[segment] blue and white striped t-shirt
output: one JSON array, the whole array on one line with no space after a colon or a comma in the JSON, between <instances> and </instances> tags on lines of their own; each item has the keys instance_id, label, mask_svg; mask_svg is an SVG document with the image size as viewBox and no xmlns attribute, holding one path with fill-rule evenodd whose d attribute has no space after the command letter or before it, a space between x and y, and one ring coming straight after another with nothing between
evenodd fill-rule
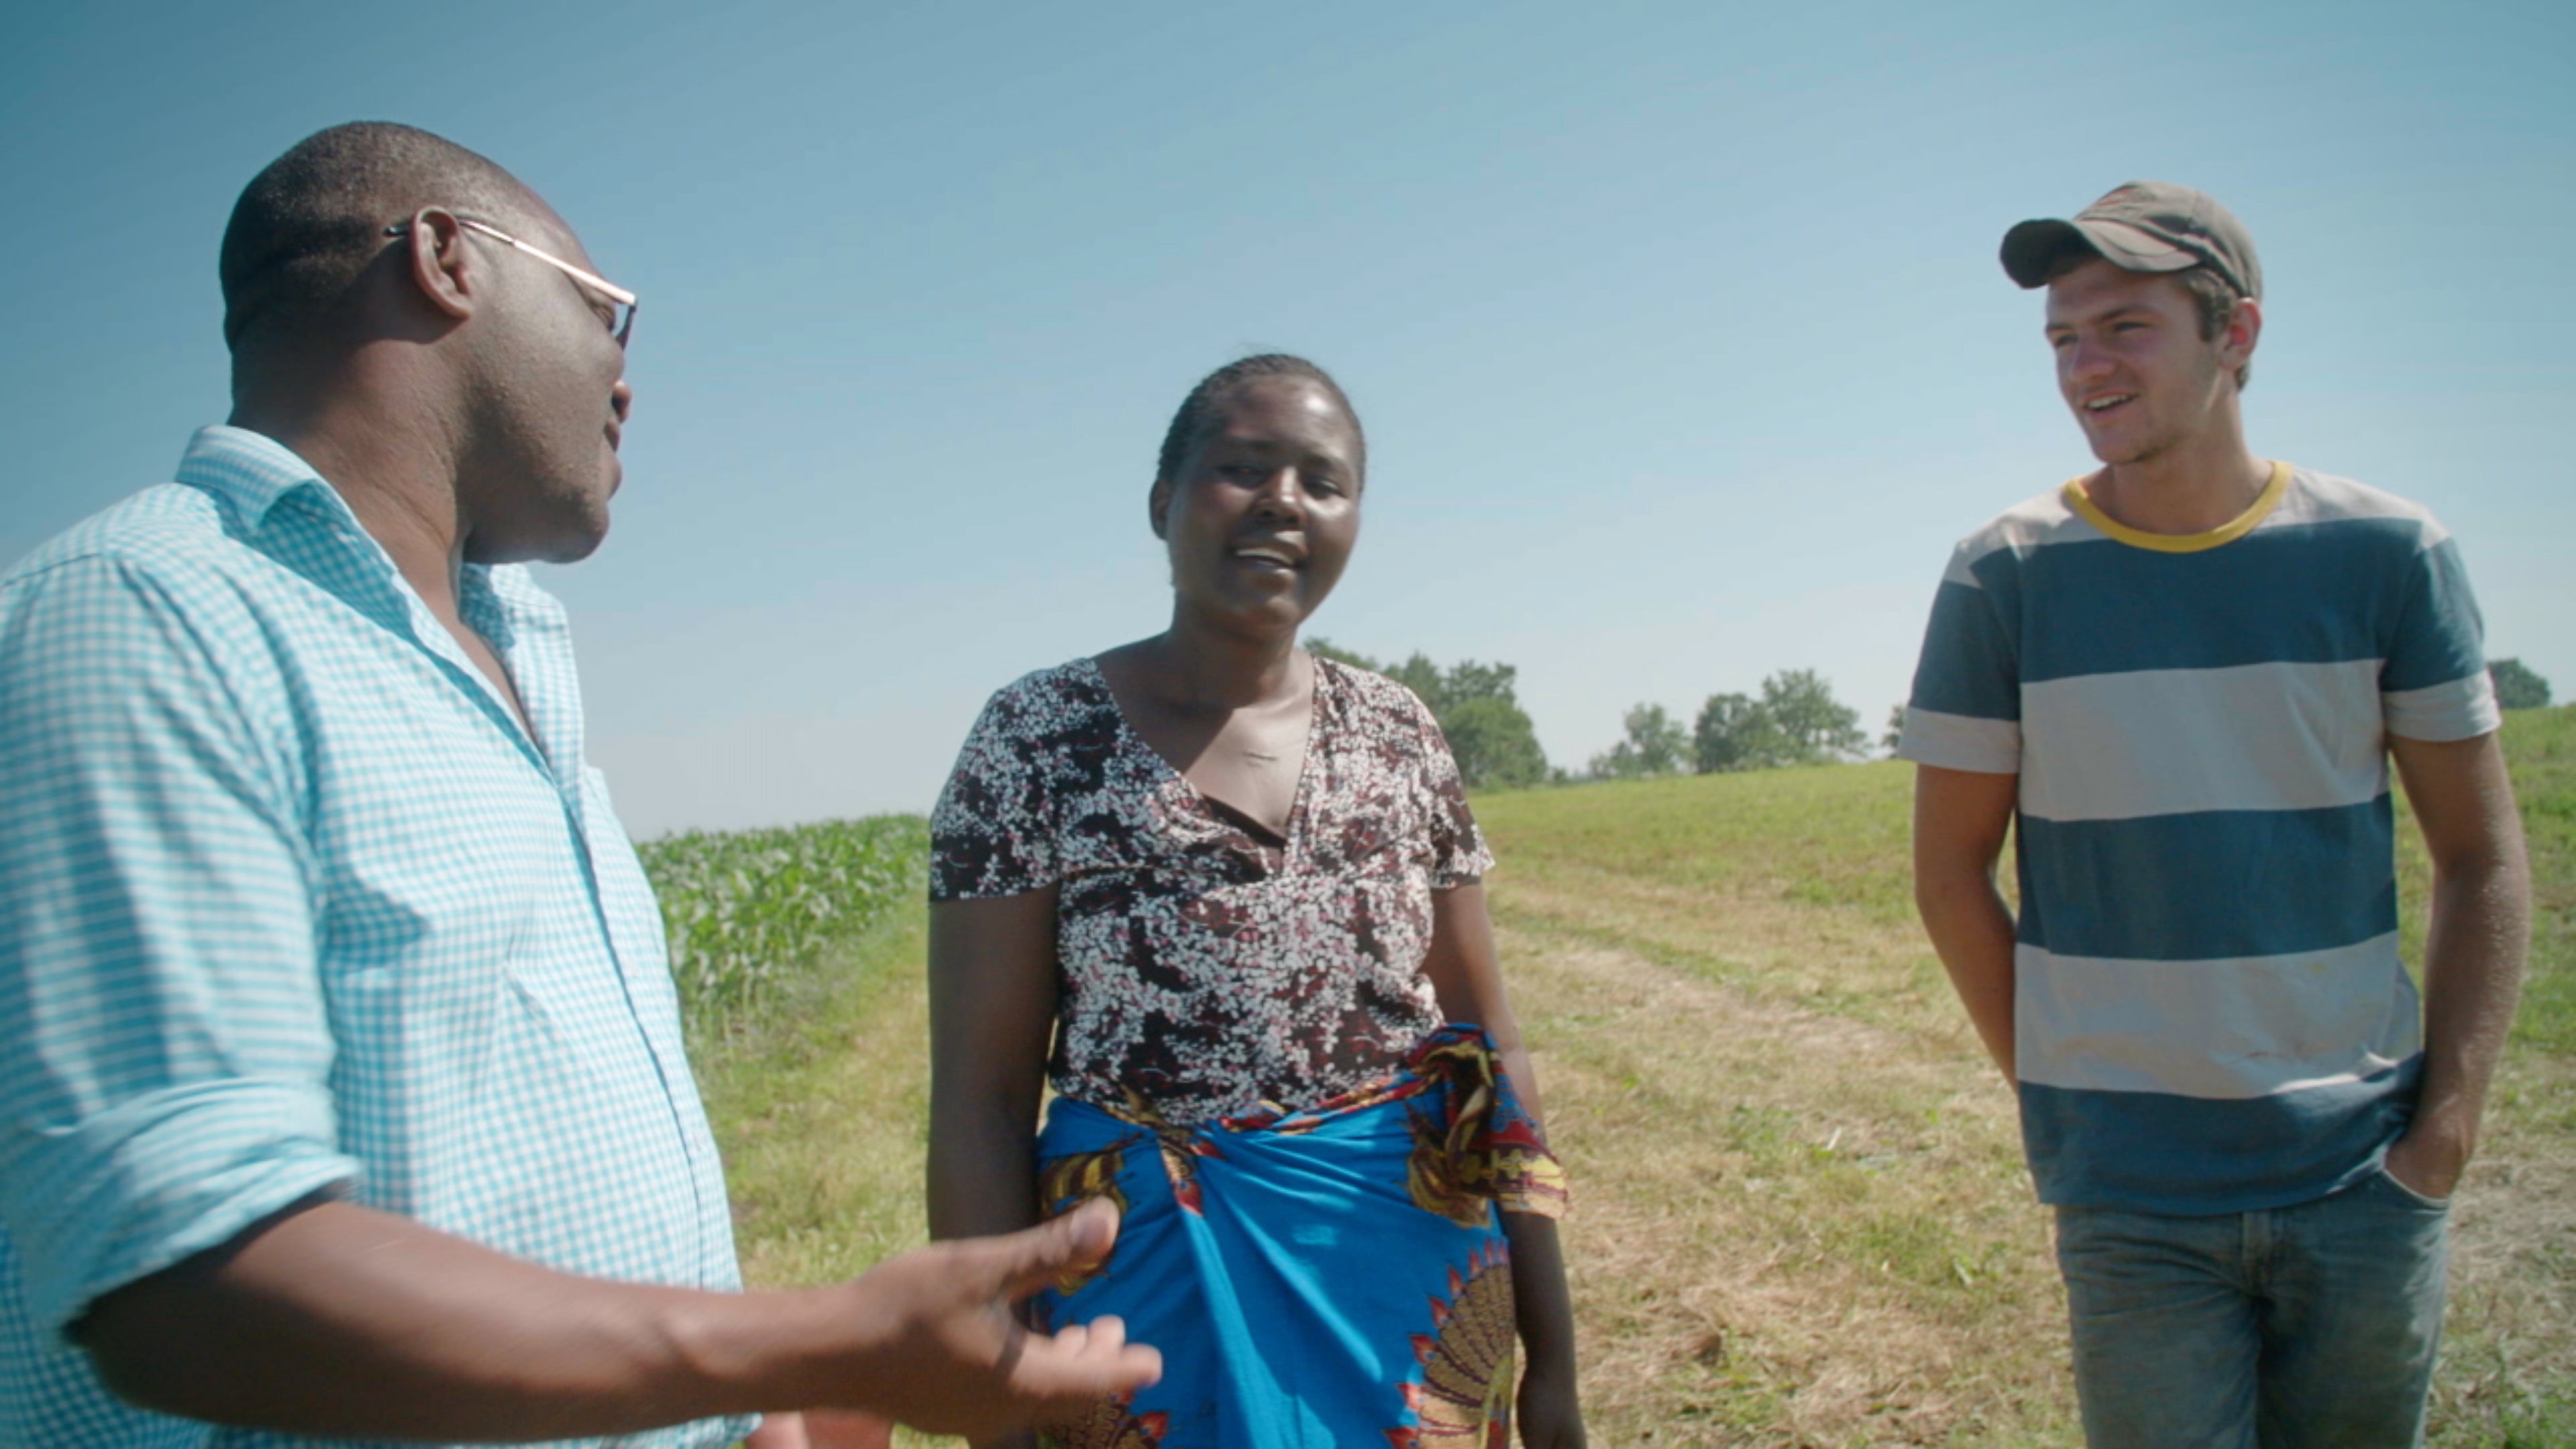
<instances>
[{"instance_id":1,"label":"blue and white striped t-shirt","mask_svg":"<svg viewBox=\"0 0 2576 1449\"><path fill-rule=\"evenodd\" d=\"M738 1286L722 1172L685 1060L658 910L599 776L584 763L582 710L564 612L517 567L464 568L459 608L508 666L534 733L522 726L330 486L288 448L242 429L200 431L171 484L146 490L43 546L0 578L0 1446L232 1449L311 1442L140 1413L109 1397L66 1331L99 1295L210 1248L314 1192L332 1192L570 1273L709 1289ZM749 1424L707 1422L618 1440L679 1449L730 1443Z\"/></svg>"},{"instance_id":2,"label":"blue and white striped t-shirt","mask_svg":"<svg viewBox=\"0 0 2576 1449\"><path fill-rule=\"evenodd\" d=\"M2259 499L2221 530L2185 537L2144 534L2109 519L2074 482L2004 513L1959 544L1937 594L1898 754L1934 767L2018 776L2016 1044L2025 1145L2042 1200L2183 1215L2247 1211L2322 1197L2371 1170L2411 1113L2421 1058L2418 997L2400 959L2386 737L2452 741L2491 732L2500 722L2483 662L2480 620L2454 542L2423 508L2352 482L2277 464Z\"/></svg>"}]
</instances>

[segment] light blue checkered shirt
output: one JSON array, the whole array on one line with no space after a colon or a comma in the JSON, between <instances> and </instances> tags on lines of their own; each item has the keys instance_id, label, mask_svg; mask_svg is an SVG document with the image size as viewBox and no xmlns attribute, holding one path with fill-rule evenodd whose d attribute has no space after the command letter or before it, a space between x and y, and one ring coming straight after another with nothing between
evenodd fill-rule
<instances>
[{"instance_id":1,"label":"light blue checkered shirt","mask_svg":"<svg viewBox=\"0 0 2576 1449\"><path fill-rule=\"evenodd\" d=\"M597 772L583 765L581 703L562 609L517 567L464 568L460 609L505 661L533 723L534 742L330 487L289 450L252 432L209 427L193 439L173 484L149 489L55 539L0 578L0 1446L281 1446L312 1441L222 1429L129 1410L107 1396L64 1332L100 1294L216 1245L281 1207L326 1190L573 1273L716 1289L738 1286L721 1168L686 1064L657 908ZM724 1444L748 1426L721 1422L617 1441L658 1447Z\"/></svg>"}]
</instances>

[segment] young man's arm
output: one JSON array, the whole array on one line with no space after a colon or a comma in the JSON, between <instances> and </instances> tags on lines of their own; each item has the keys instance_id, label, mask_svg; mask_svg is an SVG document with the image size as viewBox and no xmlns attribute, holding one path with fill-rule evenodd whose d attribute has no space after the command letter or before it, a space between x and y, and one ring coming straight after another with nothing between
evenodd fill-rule
<instances>
[{"instance_id":1,"label":"young man's arm","mask_svg":"<svg viewBox=\"0 0 2576 1449\"><path fill-rule=\"evenodd\" d=\"M2014 925L1996 884L1995 872L2011 822L2017 795L2018 775L1971 772L1918 764L1913 837L1916 902L1924 925L1986 1049L2009 1083L2016 1081L2014 1003Z\"/></svg>"},{"instance_id":2,"label":"young man's arm","mask_svg":"<svg viewBox=\"0 0 2576 1449\"><path fill-rule=\"evenodd\" d=\"M2437 743L2390 736L2390 749L2431 858L2433 881L2424 961L2425 1057L2421 1094L2411 1127L2387 1152L2387 1170L2403 1184L2429 1197L2448 1197L2474 1149L2487 1088L2505 1044L2521 985L2528 939L2530 882L2523 833L2496 733Z\"/></svg>"}]
</instances>

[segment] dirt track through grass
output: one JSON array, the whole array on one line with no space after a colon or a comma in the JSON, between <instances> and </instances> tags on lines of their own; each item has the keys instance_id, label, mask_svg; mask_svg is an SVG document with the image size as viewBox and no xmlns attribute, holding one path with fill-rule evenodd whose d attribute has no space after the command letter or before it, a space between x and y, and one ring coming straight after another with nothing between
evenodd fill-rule
<instances>
[{"instance_id":1,"label":"dirt track through grass","mask_svg":"<svg viewBox=\"0 0 2576 1449\"><path fill-rule=\"evenodd\" d=\"M1963 1426L2000 1431L1993 1443L2049 1435L2065 1418L2058 1359L1989 1355L1986 1344L2045 1331L2032 1310L2046 1284L2035 1217L1995 1217L1994 1200L2012 1192L2012 1122L2001 1090L1968 1064L1939 1058L1876 1026L1757 1000L1642 959L1508 931L1555 1127L1582 1195L1569 1234L1592 1420L1603 1443L1952 1442Z\"/></svg>"},{"instance_id":2,"label":"dirt track through grass","mask_svg":"<svg viewBox=\"0 0 2576 1449\"><path fill-rule=\"evenodd\" d=\"M1489 882L1508 973L1578 1196L1567 1231L1594 1445L2077 1445L2047 1215L2031 1198L2008 1091L1976 1048L1904 899L1902 767L1869 766L1537 792L1477 802L1505 866ZM2452 1311L2436 1399L2435 1444L2527 1448L2576 1443L2576 1021L2569 949L2576 924L2576 715L2569 715L2516 756L2542 880L2531 1006L2491 1108L2489 1133L2456 1208ZM766 1285L826 1281L918 1239L925 1051L917 906L838 962L761 1028L704 1044L699 1055L736 1188L747 1277ZM2421 912L2418 868L2407 909Z\"/></svg>"}]
</instances>

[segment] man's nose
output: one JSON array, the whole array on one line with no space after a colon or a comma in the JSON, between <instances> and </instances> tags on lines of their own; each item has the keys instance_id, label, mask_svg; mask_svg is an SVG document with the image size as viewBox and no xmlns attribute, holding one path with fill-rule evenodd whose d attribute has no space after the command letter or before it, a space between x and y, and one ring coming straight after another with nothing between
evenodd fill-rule
<instances>
[{"instance_id":1,"label":"man's nose","mask_svg":"<svg viewBox=\"0 0 2576 1449\"><path fill-rule=\"evenodd\" d=\"M2111 367L2112 360L2108 350L2079 336L2069 345L2067 361L2068 375L2076 380L2091 380L2105 375Z\"/></svg>"},{"instance_id":2,"label":"man's nose","mask_svg":"<svg viewBox=\"0 0 2576 1449\"><path fill-rule=\"evenodd\" d=\"M633 391L630 384L622 378L612 388L612 409L617 420L622 427L630 414L632 405Z\"/></svg>"}]
</instances>

